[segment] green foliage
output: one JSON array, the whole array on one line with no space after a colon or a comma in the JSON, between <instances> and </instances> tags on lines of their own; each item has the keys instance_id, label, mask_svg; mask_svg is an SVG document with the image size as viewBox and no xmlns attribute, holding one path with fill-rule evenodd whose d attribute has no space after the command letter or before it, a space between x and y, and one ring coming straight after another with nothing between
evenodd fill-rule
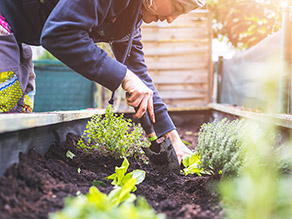
<instances>
[{"instance_id":1,"label":"green foliage","mask_svg":"<svg viewBox=\"0 0 292 219\"><path fill-rule=\"evenodd\" d=\"M69 150L66 152L66 157L72 159L76 156L76 155Z\"/></svg>"},{"instance_id":2,"label":"green foliage","mask_svg":"<svg viewBox=\"0 0 292 219\"><path fill-rule=\"evenodd\" d=\"M78 141L79 148L83 148L89 151L95 148L99 149L103 154L108 155L116 159L124 157L134 156L135 157L143 154L142 147L149 147L150 143L143 135L143 130L140 124L136 125L129 119L124 119L123 114L118 115L113 112L113 108L110 104L106 109L104 119L102 115L94 115L88 123L86 129L83 134L82 138ZM88 144L84 142L84 138L88 138ZM133 130L129 132L130 126Z\"/></svg>"},{"instance_id":3,"label":"green foliage","mask_svg":"<svg viewBox=\"0 0 292 219\"><path fill-rule=\"evenodd\" d=\"M165 219L164 214L157 214L148 204L144 198L140 197L139 196L135 205L136 198L135 194L130 193L135 190L135 185L143 181L145 177L145 171L143 177L138 173L139 177L134 176L137 170L125 175L129 164L126 158L121 167L116 168L116 175L111 175L115 182L115 186L111 192L107 195L101 192L94 186L90 187L89 192L85 195L80 194L76 197L67 197L65 200L65 206L62 210L50 215L50 219L90 219L94 218L111 219Z\"/></svg>"},{"instance_id":4,"label":"green foliage","mask_svg":"<svg viewBox=\"0 0 292 219\"><path fill-rule=\"evenodd\" d=\"M227 218L291 218L292 212L292 192L291 187L292 179L291 175L285 174L282 173L279 168L282 158L283 146L276 142L275 143L276 137L279 133L279 131L270 120L265 123L260 123L253 121L249 121L246 125L245 134L240 138L246 146L245 145L246 154L245 152L246 161L239 177L221 181L219 188L223 199L224 209ZM286 146L285 156L292 158L291 140Z\"/></svg>"},{"instance_id":5,"label":"green foliage","mask_svg":"<svg viewBox=\"0 0 292 219\"><path fill-rule=\"evenodd\" d=\"M215 120L211 123L207 123L203 124L200 130L198 140L198 145L196 150L201 157L201 162L197 168L202 169L206 172L217 177L231 175L237 175L242 167L243 162L242 155L243 151L242 148L242 144L239 137L239 133L243 130L243 124L242 120L236 120L230 121L225 118L220 121Z\"/></svg>"},{"instance_id":6,"label":"green foliage","mask_svg":"<svg viewBox=\"0 0 292 219\"><path fill-rule=\"evenodd\" d=\"M226 36L231 44L236 48L245 49L254 45L266 37L279 29L281 25L281 10L280 6L281 0L248 0L250 1L242 0L208 0L207 2L209 10L213 13L213 27L214 37L219 39Z\"/></svg>"},{"instance_id":7,"label":"green foliage","mask_svg":"<svg viewBox=\"0 0 292 219\"><path fill-rule=\"evenodd\" d=\"M89 191L86 195L80 195L76 197L69 197L65 199L65 207L61 211L51 214L49 218L52 219L92 219L94 218L111 219L165 219L165 216L162 214L156 214L154 210L150 207L144 198L138 196L137 203L138 204L134 204L134 200L136 199L135 195L133 194L134 199L130 199L126 200L120 199L116 202L116 197L122 193L126 193L130 191L130 187L125 189L121 192L117 193L116 189L111 192L108 196L100 191L95 187L91 187Z\"/></svg>"},{"instance_id":8,"label":"green foliage","mask_svg":"<svg viewBox=\"0 0 292 219\"><path fill-rule=\"evenodd\" d=\"M203 169L200 169L199 166L201 162L200 158L201 158L199 154L197 153L193 153L193 154L188 156L188 155L183 157L183 161L182 161L185 168L183 170L185 175L191 174L195 174L196 172L200 177L203 172L204 174Z\"/></svg>"},{"instance_id":9,"label":"green foliage","mask_svg":"<svg viewBox=\"0 0 292 219\"><path fill-rule=\"evenodd\" d=\"M131 179L135 179L136 181L135 185L136 184L140 184L145 178L145 171L141 170L135 170L127 174L126 173L129 166L129 163L127 159L125 157L124 160L121 166L122 167L115 167L115 173L114 173L106 178L108 179L112 179L112 185L122 187ZM136 188L135 186L132 191L133 193L136 189Z\"/></svg>"}]
</instances>

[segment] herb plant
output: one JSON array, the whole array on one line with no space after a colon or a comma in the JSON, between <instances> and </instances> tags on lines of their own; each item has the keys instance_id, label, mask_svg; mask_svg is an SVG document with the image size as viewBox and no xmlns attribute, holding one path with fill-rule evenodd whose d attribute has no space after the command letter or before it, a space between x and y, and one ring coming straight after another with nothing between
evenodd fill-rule
<instances>
[{"instance_id":1,"label":"herb plant","mask_svg":"<svg viewBox=\"0 0 292 219\"><path fill-rule=\"evenodd\" d=\"M217 177L229 175L237 175L242 167L243 161L242 157L243 149L243 145L240 139L239 135L243 130L243 120L236 120L230 121L225 118L220 121L215 120L211 123L207 123L203 124L200 130L198 140L198 145L196 150L200 156L200 163L198 166L199 169L202 169L206 172Z\"/></svg>"},{"instance_id":2,"label":"herb plant","mask_svg":"<svg viewBox=\"0 0 292 219\"><path fill-rule=\"evenodd\" d=\"M109 105L106 110L104 117L101 115L94 115L88 123L86 129L78 143L79 147L90 151L96 148L100 150L103 154L113 157L117 159L119 158L133 156L135 157L143 154L142 147L149 147L150 143L143 135L143 130L140 124L137 125L133 123L131 119L125 119L123 114L114 114L112 105ZM85 142L84 139L88 139L88 143ZM130 132L130 128L133 130Z\"/></svg>"}]
</instances>

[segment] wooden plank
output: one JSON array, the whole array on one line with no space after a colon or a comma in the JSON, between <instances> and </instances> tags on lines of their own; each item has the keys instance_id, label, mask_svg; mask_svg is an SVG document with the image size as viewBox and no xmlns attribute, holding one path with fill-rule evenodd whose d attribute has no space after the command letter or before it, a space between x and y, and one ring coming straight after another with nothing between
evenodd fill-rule
<instances>
[{"instance_id":1,"label":"wooden plank","mask_svg":"<svg viewBox=\"0 0 292 219\"><path fill-rule=\"evenodd\" d=\"M182 53L189 54L196 54L202 52L208 51L210 46L210 42L205 40L206 41L200 42L186 42L188 41L180 42L157 42L149 41L143 42L144 49L143 50L146 56L156 55L158 54L161 56L165 55L178 54L184 54ZM169 49L172 52L174 49L175 53L169 53Z\"/></svg>"},{"instance_id":2,"label":"wooden plank","mask_svg":"<svg viewBox=\"0 0 292 219\"><path fill-rule=\"evenodd\" d=\"M155 83L156 84L166 84L170 85L175 84L193 84L208 83L208 71L203 72L203 71L178 71L167 71L165 72L148 72Z\"/></svg>"},{"instance_id":3,"label":"wooden plank","mask_svg":"<svg viewBox=\"0 0 292 219\"><path fill-rule=\"evenodd\" d=\"M206 38L198 38L200 39L194 38L191 38L187 39L172 39L168 40L166 39L160 40L154 39L142 40L142 41L145 45L145 42L156 43L203 43L201 44L206 43L207 43L210 41Z\"/></svg>"},{"instance_id":4,"label":"wooden plank","mask_svg":"<svg viewBox=\"0 0 292 219\"><path fill-rule=\"evenodd\" d=\"M166 104L168 108L175 108L179 107L180 108L184 108L198 106L208 106L208 102L207 99L198 99L180 100L168 99L163 99L163 100Z\"/></svg>"},{"instance_id":5,"label":"wooden plank","mask_svg":"<svg viewBox=\"0 0 292 219\"><path fill-rule=\"evenodd\" d=\"M208 38L209 34L208 30L207 28L203 30L199 31L194 31L194 29L190 28L180 28L179 30L177 29L159 29L156 31L146 31L149 29L143 29L142 32L143 37L143 41L165 41L180 40L184 40L199 39L204 38L202 39Z\"/></svg>"},{"instance_id":6,"label":"wooden plank","mask_svg":"<svg viewBox=\"0 0 292 219\"><path fill-rule=\"evenodd\" d=\"M206 97L205 93L207 92L205 91L199 92L192 90L188 91L180 90L169 90L163 91L165 90L160 90L159 92L160 96L164 99L198 99L196 98L204 99Z\"/></svg>"},{"instance_id":7,"label":"wooden plank","mask_svg":"<svg viewBox=\"0 0 292 219\"><path fill-rule=\"evenodd\" d=\"M208 95L209 99L209 103L210 102L214 101L212 100L214 84L213 79L214 79L213 70L214 72L213 68L212 53L212 47L213 31L211 30L212 24L212 15L210 12L208 15L208 20L210 29L209 34L209 66L209 84L208 91L209 91Z\"/></svg>"},{"instance_id":8,"label":"wooden plank","mask_svg":"<svg viewBox=\"0 0 292 219\"><path fill-rule=\"evenodd\" d=\"M104 109L93 109L91 110L87 110L65 111L60 111L45 113L41 113L19 114L0 114L0 133L2 133L32 128L51 125L54 124L82 119L89 118L95 114L102 114L105 112Z\"/></svg>"},{"instance_id":9,"label":"wooden plank","mask_svg":"<svg viewBox=\"0 0 292 219\"><path fill-rule=\"evenodd\" d=\"M207 69L209 68L208 63L191 63L183 64L179 63L175 62L177 63L154 63L148 66L148 69L151 70L171 70L169 69L176 70L196 70ZM147 60L146 63L147 65Z\"/></svg>"},{"instance_id":10,"label":"wooden plank","mask_svg":"<svg viewBox=\"0 0 292 219\"><path fill-rule=\"evenodd\" d=\"M199 22L199 23L206 22L207 24L208 20L208 16L209 12L208 10L195 10L195 11L179 16L175 21L170 24L169 24L166 22L162 22L146 24L143 24L143 28L145 26L152 28L150 27L158 27L162 28L169 27L186 24L193 24Z\"/></svg>"},{"instance_id":11,"label":"wooden plank","mask_svg":"<svg viewBox=\"0 0 292 219\"><path fill-rule=\"evenodd\" d=\"M169 41L171 42L165 41L161 42L157 41L143 41L144 51L144 52L147 51L152 48L157 48L157 50L173 47L174 48L184 50L185 48L191 50L193 49L195 53L196 51L196 49L203 48L207 50L209 49L210 44L209 40L203 39L199 39L202 41Z\"/></svg>"},{"instance_id":12,"label":"wooden plank","mask_svg":"<svg viewBox=\"0 0 292 219\"><path fill-rule=\"evenodd\" d=\"M188 91L194 92L207 94L208 90L208 83L201 83L197 82L199 83L185 84L159 84L155 83L156 88L160 91L166 90L167 91L173 91L171 92L181 91L190 92Z\"/></svg>"},{"instance_id":13,"label":"wooden plank","mask_svg":"<svg viewBox=\"0 0 292 219\"><path fill-rule=\"evenodd\" d=\"M144 47L145 58L146 57L157 56L161 57L162 56L190 56L188 55L199 56L197 55L208 57L209 53L209 49L208 47L203 45L199 47L189 47L183 46L185 47L172 46L166 47L162 47L158 45L159 46L155 47L153 45L152 49L150 46Z\"/></svg>"},{"instance_id":14,"label":"wooden plank","mask_svg":"<svg viewBox=\"0 0 292 219\"><path fill-rule=\"evenodd\" d=\"M162 56L164 57L158 56L154 56L148 57L150 56L145 57L145 61L149 68L150 67L153 65L160 64L177 63L181 65L196 64L205 63L209 64L209 58L207 52L206 54L200 55L190 55L172 56Z\"/></svg>"},{"instance_id":15,"label":"wooden plank","mask_svg":"<svg viewBox=\"0 0 292 219\"><path fill-rule=\"evenodd\" d=\"M220 104L212 103L207 105L214 110L225 113L255 120L266 122L271 122L276 125L292 129L292 115L286 114L275 114L259 113L246 110L242 109L239 107L233 107L235 106Z\"/></svg>"}]
</instances>

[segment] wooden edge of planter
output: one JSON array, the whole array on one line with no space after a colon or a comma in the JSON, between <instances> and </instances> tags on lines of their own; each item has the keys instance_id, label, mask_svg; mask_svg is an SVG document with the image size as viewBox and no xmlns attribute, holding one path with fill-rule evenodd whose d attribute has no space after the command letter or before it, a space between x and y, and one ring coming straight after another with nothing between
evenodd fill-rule
<instances>
[{"instance_id":1,"label":"wooden edge of planter","mask_svg":"<svg viewBox=\"0 0 292 219\"><path fill-rule=\"evenodd\" d=\"M168 112L172 112L189 111L207 111L213 109L209 106L192 106L190 107L178 107L176 108L172 107L168 107ZM132 113L136 112L132 109L134 108L128 108L130 109L124 109L116 111L119 113Z\"/></svg>"},{"instance_id":2,"label":"wooden edge of planter","mask_svg":"<svg viewBox=\"0 0 292 219\"><path fill-rule=\"evenodd\" d=\"M71 121L75 120L88 118L96 114L104 114L105 109L91 109L87 110L64 111L47 112L43 113L34 113L22 114L24 113L16 114L0 114L0 133L15 131L37 127L50 125L65 122Z\"/></svg>"},{"instance_id":3,"label":"wooden edge of planter","mask_svg":"<svg viewBox=\"0 0 292 219\"><path fill-rule=\"evenodd\" d=\"M291 129L292 127L292 115L286 114L269 114L257 112L254 112L246 110L241 109L235 106L227 105L223 104L211 103L208 106L212 109L218 111L229 114L235 115L240 117L252 119L260 121L271 121L276 125L287 128Z\"/></svg>"}]
</instances>

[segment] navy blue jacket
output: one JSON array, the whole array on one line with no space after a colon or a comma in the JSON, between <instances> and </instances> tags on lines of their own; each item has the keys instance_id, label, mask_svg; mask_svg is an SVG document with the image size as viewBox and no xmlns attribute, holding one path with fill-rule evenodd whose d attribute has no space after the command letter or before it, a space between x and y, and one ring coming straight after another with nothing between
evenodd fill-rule
<instances>
[{"instance_id":1,"label":"navy blue jacket","mask_svg":"<svg viewBox=\"0 0 292 219\"><path fill-rule=\"evenodd\" d=\"M159 137L175 128L167 112L165 104L163 103L156 90L151 79L147 73L147 66L145 65L144 54L142 50L141 35L140 27L142 23L141 0L59 0L18 0L0 0L0 11L5 17L10 25L15 36L19 43L24 42L28 44L41 45L49 51L56 57L72 69L85 77L98 83L114 92L121 84L125 76L127 68L133 71L147 86L153 90L154 94L153 100L156 119L155 130ZM109 42L117 61L108 56L106 52L96 46L95 42ZM128 54L125 53L130 42L130 46ZM121 63L125 55L126 57L125 64Z\"/></svg>"}]
</instances>

